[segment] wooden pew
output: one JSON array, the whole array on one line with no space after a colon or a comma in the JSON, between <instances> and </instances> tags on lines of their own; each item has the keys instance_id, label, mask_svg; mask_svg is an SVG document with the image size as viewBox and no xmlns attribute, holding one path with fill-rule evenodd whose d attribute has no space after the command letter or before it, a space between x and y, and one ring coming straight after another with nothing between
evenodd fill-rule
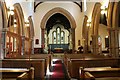
<instances>
[{"instance_id":1,"label":"wooden pew","mask_svg":"<svg viewBox=\"0 0 120 80\"><path fill-rule=\"evenodd\" d=\"M34 69L35 74L34 72L35 75L35 79L36 78L44 79L45 73L45 59L36 59L38 60L34 59L29 60L27 59L5 59L1 61L0 62L2 62L2 68L30 68L32 64L32 68L33 66L35 70Z\"/></svg>"},{"instance_id":2,"label":"wooden pew","mask_svg":"<svg viewBox=\"0 0 120 80\"><path fill-rule=\"evenodd\" d=\"M106 67L108 68L104 67L96 67L92 68L80 68L79 73L80 71L80 79L85 80L95 80L101 78L105 78L103 79L107 78L106 79L115 78L119 78L120 80L120 68L110 68ZM115 80L116 79L114 79L114 80Z\"/></svg>"},{"instance_id":3,"label":"wooden pew","mask_svg":"<svg viewBox=\"0 0 120 80\"><path fill-rule=\"evenodd\" d=\"M31 55L23 55L22 57L21 55L17 56L10 59L45 59L45 71L46 71L47 68L49 68L51 66L51 54L31 54ZM45 72L45 73L47 73Z\"/></svg>"},{"instance_id":4,"label":"wooden pew","mask_svg":"<svg viewBox=\"0 0 120 80\"><path fill-rule=\"evenodd\" d=\"M10 79L21 80L33 80L34 78L34 68L26 69L28 68L0 68L0 74L1 72L0 76L1 74L0 79L4 79L2 80L6 79Z\"/></svg>"},{"instance_id":5,"label":"wooden pew","mask_svg":"<svg viewBox=\"0 0 120 80\"><path fill-rule=\"evenodd\" d=\"M65 61L66 68L68 69L68 73L69 72L71 77L74 78L79 78L79 67L89 68L92 67L106 67L110 66L111 67L118 67L119 65L119 58L108 56L93 54L89 53L91 54L65 54L64 63Z\"/></svg>"},{"instance_id":6,"label":"wooden pew","mask_svg":"<svg viewBox=\"0 0 120 80\"><path fill-rule=\"evenodd\" d=\"M13 66L10 65L8 63L8 66L13 67L14 66L17 67L27 67L27 68L31 66L33 66L35 69L35 78L39 78L44 79L44 78L46 74L47 68L49 68L49 67L51 63L51 55L49 54L32 54L30 55L25 55L21 56L21 55L11 58L5 58L8 60L12 60L11 63L13 63ZM17 62L20 64L22 63L22 65L18 65L17 66ZM7 66L7 64L4 66L2 67L5 67ZM6 62L8 61L4 61L2 62Z\"/></svg>"}]
</instances>

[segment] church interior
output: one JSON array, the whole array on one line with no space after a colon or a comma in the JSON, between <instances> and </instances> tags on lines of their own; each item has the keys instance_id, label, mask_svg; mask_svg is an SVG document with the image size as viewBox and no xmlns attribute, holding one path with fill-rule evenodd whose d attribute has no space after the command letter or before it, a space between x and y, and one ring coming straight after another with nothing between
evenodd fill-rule
<instances>
[{"instance_id":1,"label":"church interior","mask_svg":"<svg viewBox=\"0 0 120 80\"><path fill-rule=\"evenodd\" d=\"M58 80L56 79L65 80L120 80L120 22L120 0L0 0L0 80Z\"/></svg>"}]
</instances>

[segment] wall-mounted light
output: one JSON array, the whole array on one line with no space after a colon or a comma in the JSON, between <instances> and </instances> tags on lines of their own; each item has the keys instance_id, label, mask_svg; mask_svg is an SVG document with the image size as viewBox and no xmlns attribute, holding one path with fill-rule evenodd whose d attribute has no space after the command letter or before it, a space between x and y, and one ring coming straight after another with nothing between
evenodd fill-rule
<instances>
[{"instance_id":1,"label":"wall-mounted light","mask_svg":"<svg viewBox=\"0 0 120 80\"><path fill-rule=\"evenodd\" d=\"M8 11L8 17L10 15L14 15L14 11Z\"/></svg>"},{"instance_id":2,"label":"wall-mounted light","mask_svg":"<svg viewBox=\"0 0 120 80\"><path fill-rule=\"evenodd\" d=\"M29 21L25 16L25 27L29 27L30 23L29 25Z\"/></svg>"},{"instance_id":3,"label":"wall-mounted light","mask_svg":"<svg viewBox=\"0 0 120 80\"><path fill-rule=\"evenodd\" d=\"M27 27L29 27L29 23L28 23L24 25Z\"/></svg>"},{"instance_id":4,"label":"wall-mounted light","mask_svg":"<svg viewBox=\"0 0 120 80\"><path fill-rule=\"evenodd\" d=\"M8 7L8 17L10 15L14 15L14 7L12 6L13 7Z\"/></svg>"},{"instance_id":5,"label":"wall-mounted light","mask_svg":"<svg viewBox=\"0 0 120 80\"><path fill-rule=\"evenodd\" d=\"M101 6L101 14L105 14L107 17L107 7L105 6Z\"/></svg>"},{"instance_id":6,"label":"wall-mounted light","mask_svg":"<svg viewBox=\"0 0 120 80\"><path fill-rule=\"evenodd\" d=\"M108 36L104 37L107 38L108 38Z\"/></svg>"},{"instance_id":7,"label":"wall-mounted light","mask_svg":"<svg viewBox=\"0 0 120 80\"><path fill-rule=\"evenodd\" d=\"M28 27L29 27L29 22L25 22L25 26Z\"/></svg>"},{"instance_id":8,"label":"wall-mounted light","mask_svg":"<svg viewBox=\"0 0 120 80\"><path fill-rule=\"evenodd\" d=\"M90 27L91 27L91 21L89 20L87 20L87 26Z\"/></svg>"},{"instance_id":9,"label":"wall-mounted light","mask_svg":"<svg viewBox=\"0 0 120 80\"><path fill-rule=\"evenodd\" d=\"M17 24L14 24L14 27L17 27Z\"/></svg>"},{"instance_id":10,"label":"wall-mounted light","mask_svg":"<svg viewBox=\"0 0 120 80\"><path fill-rule=\"evenodd\" d=\"M16 21L18 20L14 19L14 23L18 22Z\"/></svg>"}]
</instances>

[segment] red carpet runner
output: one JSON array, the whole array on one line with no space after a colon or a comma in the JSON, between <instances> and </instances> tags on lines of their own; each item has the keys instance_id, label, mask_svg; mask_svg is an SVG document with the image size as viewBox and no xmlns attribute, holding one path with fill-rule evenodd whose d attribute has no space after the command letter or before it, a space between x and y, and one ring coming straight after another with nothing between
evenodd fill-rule
<instances>
[{"instance_id":1,"label":"red carpet runner","mask_svg":"<svg viewBox=\"0 0 120 80\"><path fill-rule=\"evenodd\" d=\"M61 60L56 60L58 61L54 61L53 64L54 66L52 68L52 74L50 78L50 80L57 80L55 79L64 80L68 80L67 75L66 77L66 73L65 70L66 72L64 65Z\"/></svg>"}]
</instances>

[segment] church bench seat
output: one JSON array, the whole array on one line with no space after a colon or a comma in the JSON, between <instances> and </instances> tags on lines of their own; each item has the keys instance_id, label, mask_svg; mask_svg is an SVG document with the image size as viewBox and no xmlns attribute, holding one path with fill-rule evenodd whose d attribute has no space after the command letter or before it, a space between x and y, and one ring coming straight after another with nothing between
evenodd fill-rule
<instances>
[{"instance_id":1,"label":"church bench seat","mask_svg":"<svg viewBox=\"0 0 120 80\"><path fill-rule=\"evenodd\" d=\"M34 79L34 68L26 69L28 68L0 68L0 74L1 72L0 76L1 74L0 79L4 80L5 79L10 79L13 80L11 79L20 80L30 80Z\"/></svg>"},{"instance_id":2,"label":"church bench seat","mask_svg":"<svg viewBox=\"0 0 120 80\"><path fill-rule=\"evenodd\" d=\"M104 67L108 66L113 67L118 67L119 63L119 58L111 57L102 55L92 54L65 54L65 60L64 58L65 65L68 70L68 72L69 72L71 77L75 78L79 78L79 67L83 67L87 68L92 67Z\"/></svg>"},{"instance_id":3,"label":"church bench seat","mask_svg":"<svg viewBox=\"0 0 120 80\"><path fill-rule=\"evenodd\" d=\"M43 76L45 76L46 75L47 68L49 69L50 65L51 65L51 54L30 54L30 55L25 54L25 55L18 55L19 56L13 57L13 58L6 58L6 59L16 59L17 60L18 59L18 60L21 59L22 61L23 59L26 60L25 62L29 63L30 60L30 63L31 63L32 60L32 64L29 64L30 67L32 65L32 66L35 66L35 77L37 76L37 77L40 77L40 75L39 76L36 75L41 74L42 77L43 79ZM38 73L41 70L41 73ZM40 64L40 65L37 65L37 64ZM25 67L26 65L24 65ZM39 66L41 66L40 68ZM42 61L41 60L42 60ZM42 62L42 63L41 62ZM41 64L40 63L41 63ZM27 66L28 67L28 66ZM37 67L38 67L38 68ZM37 73L36 73L37 72ZM38 74L37 73L38 73Z\"/></svg>"},{"instance_id":4,"label":"church bench seat","mask_svg":"<svg viewBox=\"0 0 120 80\"><path fill-rule=\"evenodd\" d=\"M102 78L106 79L105 78L108 80L108 79L112 80L110 78L115 78L120 79L120 68L116 68L104 67L94 67L92 68L80 68L79 72L80 76L80 80L81 79L87 80L85 79L90 80L96 80ZM115 80L116 79L114 79L114 80Z\"/></svg>"},{"instance_id":5,"label":"church bench seat","mask_svg":"<svg viewBox=\"0 0 120 80\"><path fill-rule=\"evenodd\" d=\"M0 61L1 63L2 61L1 65L2 63L2 68L30 68L31 66L34 67L34 72L35 78L39 78L44 79L45 73L46 73L45 68L45 59L29 59L31 60L27 59L5 59Z\"/></svg>"}]
</instances>

